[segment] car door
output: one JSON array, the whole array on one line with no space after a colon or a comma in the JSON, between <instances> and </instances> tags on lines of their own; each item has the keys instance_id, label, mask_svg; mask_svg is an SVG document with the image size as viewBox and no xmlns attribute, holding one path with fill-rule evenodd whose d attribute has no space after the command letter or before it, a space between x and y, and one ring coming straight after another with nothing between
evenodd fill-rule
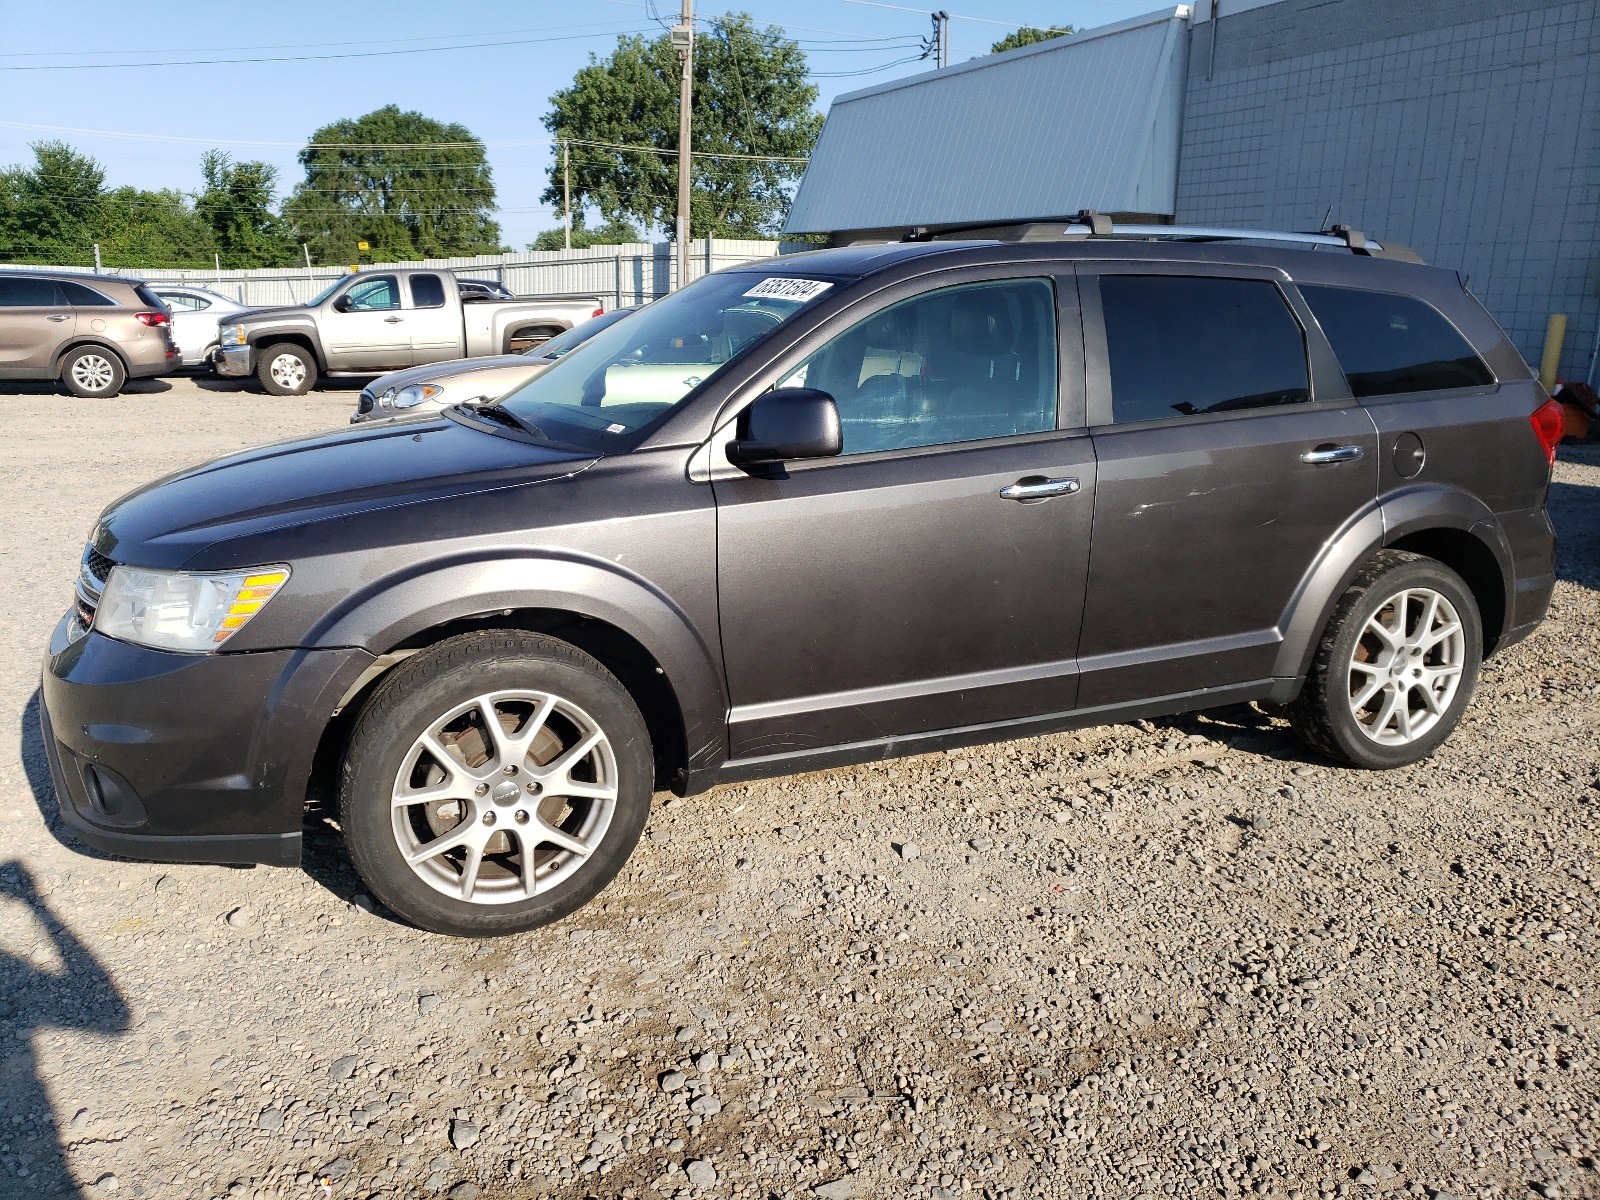
<instances>
[{"instance_id":1,"label":"car door","mask_svg":"<svg viewBox=\"0 0 1600 1200\"><path fill-rule=\"evenodd\" d=\"M32 373L48 371L53 361L56 348L75 331L76 314L52 280L24 276L6 277L0 274L0 373Z\"/></svg>"},{"instance_id":2,"label":"car door","mask_svg":"<svg viewBox=\"0 0 1600 1200\"><path fill-rule=\"evenodd\" d=\"M212 311L212 300L188 291L166 290L156 289L155 293L167 307L171 315L171 327L184 365L194 365L202 361L206 349L218 341L217 316Z\"/></svg>"},{"instance_id":3,"label":"car door","mask_svg":"<svg viewBox=\"0 0 1600 1200\"><path fill-rule=\"evenodd\" d=\"M359 278L324 309L322 324L331 370L349 372L394 370L412 365L410 345L398 276L385 274Z\"/></svg>"},{"instance_id":4,"label":"car door","mask_svg":"<svg viewBox=\"0 0 1600 1200\"><path fill-rule=\"evenodd\" d=\"M1093 447L1081 427L1081 346L1074 281L1070 272L966 279L878 306L865 316L857 306L795 349L816 348L767 377L773 383L824 389L839 405L844 453L767 472L720 471L713 483L718 511L718 578L725 665L731 700L730 747L734 759L764 758L840 744L877 741L1069 710L1076 700L1075 656L1095 489Z\"/></svg>"},{"instance_id":5,"label":"car door","mask_svg":"<svg viewBox=\"0 0 1600 1200\"><path fill-rule=\"evenodd\" d=\"M413 365L419 365L451 359L461 356L462 323L459 306L447 303L447 289L453 282L440 274L429 272L414 272L409 275L408 286L411 306L406 316Z\"/></svg>"},{"instance_id":6,"label":"car door","mask_svg":"<svg viewBox=\"0 0 1600 1200\"><path fill-rule=\"evenodd\" d=\"M1376 501L1376 434L1369 416L1355 403L1304 306L1271 269L1102 264L1082 273L1089 409L1099 470L1091 562L1082 634L1080 706L1095 707L1253 682L1270 678L1291 598L1321 549L1344 524Z\"/></svg>"}]
</instances>

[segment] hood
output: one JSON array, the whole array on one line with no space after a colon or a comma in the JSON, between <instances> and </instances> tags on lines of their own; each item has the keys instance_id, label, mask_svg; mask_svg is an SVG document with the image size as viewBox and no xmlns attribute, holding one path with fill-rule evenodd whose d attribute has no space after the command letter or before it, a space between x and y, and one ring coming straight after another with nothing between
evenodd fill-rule
<instances>
[{"instance_id":1,"label":"hood","mask_svg":"<svg viewBox=\"0 0 1600 1200\"><path fill-rule=\"evenodd\" d=\"M291 305L263 308L245 308L228 316L233 323L275 320L290 317L307 317L313 310L304 305Z\"/></svg>"},{"instance_id":2,"label":"hood","mask_svg":"<svg viewBox=\"0 0 1600 1200\"><path fill-rule=\"evenodd\" d=\"M377 396L392 387L398 389L421 383L438 383L482 370L507 367L529 367L538 359L515 354L509 354L437 362L385 374L362 389L371 396Z\"/></svg>"},{"instance_id":3,"label":"hood","mask_svg":"<svg viewBox=\"0 0 1600 1200\"><path fill-rule=\"evenodd\" d=\"M104 511L91 539L95 549L119 562L155 568L223 569L240 564L228 556L225 544L376 510L531 484L572 475L595 461L595 455L514 441L436 418L359 426L261 447L167 476L121 498Z\"/></svg>"}]
</instances>

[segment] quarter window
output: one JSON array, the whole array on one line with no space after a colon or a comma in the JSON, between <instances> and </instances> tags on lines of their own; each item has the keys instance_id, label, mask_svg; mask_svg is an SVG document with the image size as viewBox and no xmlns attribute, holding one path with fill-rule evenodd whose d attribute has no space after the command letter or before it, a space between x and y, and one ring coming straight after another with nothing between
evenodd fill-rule
<instances>
[{"instance_id":1,"label":"quarter window","mask_svg":"<svg viewBox=\"0 0 1600 1200\"><path fill-rule=\"evenodd\" d=\"M1464 337L1433 307L1412 297L1350 288L1301 285L1301 291L1334 350L1355 398L1433 390L1487 386L1494 382L1492 374Z\"/></svg>"},{"instance_id":2,"label":"quarter window","mask_svg":"<svg viewBox=\"0 0 1600 1200\"><path fill-rule=\"evenodd\" d=\"M1028 279L945 288L893 305L854 325L819 349L778 385L821 389L833 397L840 411L845 455L1019 435L1055 428L1057 403L1056 324L1053 288L1048 280Z\"/></svg>"},{"instance_id":3,"label":"quarter window","mask_svg":"<svg viewBox=\"0 0 1600 1200\"><path fill-rule=\"evenodd\" d=\"M401 305L396 276L376 276L362 281L352 286L346 294L348 301L348 311L355 312L380 311L399 309Z\"/></svg>"},{"instance_id":4,"label":"quarter window","mask_svg":"<svg viewBox=\"0 0 1600 1200\"><path fill-rule=\"evenodd\" d=\"M65 296L68 302L77 307L92 307L115 306L116 301L89 287L69 280L60 280L57 285Z\"/></svg>"},{"instance_id":5,"label":"quarter window","mask_svg":"<svg viewBox=\"0 0 1600 1200\"><path fill-rule=\"evenodd\" d=\"M0 278L0 307L30 307L59 306L64 303L57 292L55 283L48 279L22 278Z\"/></svg>"},{"instance_id":6,"label":"quarter window","mask_svg":"<svg viewBox=\"0 0 1600 1200\"><path fill-rule=\"evenodd\" d=\"M172 311L200 311L210 307L210 301L190 293L172 292L156 292L157 297Z\"/></svg>"},{"instance_id":7,"label":"quarter window","mask_svg":"<svg viewBox=\"0 0 1600 1200\"><path fill-rule=\"evenodd\" d=\"M410 277L410 285L413 307L418 308L431 308L444 306L445 300L445 290L440 276L431 274L415 274Z\"/></svg>"},{"instance_id":8,"label":"quarter window","mask_svg":"<svg viewBox=\"0 0 1600 1200\"><path fill-rule=\"evenodd\" d=\"M1125 423L1307 402L1310 396L1303 331L1276 286L1268 281L1187 276L1107 275L1099 279L1110 370L1114 422Z\"/></svg>"}]
</instances>

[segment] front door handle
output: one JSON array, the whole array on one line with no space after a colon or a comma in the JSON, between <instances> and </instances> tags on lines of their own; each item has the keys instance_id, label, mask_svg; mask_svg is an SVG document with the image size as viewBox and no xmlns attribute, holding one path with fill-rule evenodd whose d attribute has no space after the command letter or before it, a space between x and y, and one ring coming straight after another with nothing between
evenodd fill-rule
<instances>
[{"instance_id":1,"label":"front door handle","mask_svg":"<svg viewBox=\"0 0 1600 1200\"><path fill-rule=\"evenodd\" d=\"M1051 479L1035 477L1028 477L1000 490L999 495L1009 500L1024 501L1044 499L1058 495L1075 493L1080 489L1079 481L1075 478Z\"/></svg>"},{"instance_id":2,"label":"front door handle","mask_svg":"<svg viewBox=\"0 0 1600 1200\"><path fill-rule=\"evenodd\" d=\"M1360 459L1365 453L1360 445L1323 445L1302 454L1299 459L1305 463L1313 465L1326 465Z\"/></svg>"},{"instance_id":3,"label":"front door handle","mask_svg":"<svg viewBox=\"0 0 1600 1200\"><path fill-rule=\"evenodd\" d=\"M46 319L52 322L62 322L68 320L69 316L65 314L53 314L47 316Z\"/></svg>"},{"instance_id":4,"label":"front door handle","mask_svg":"<svg viewBox=\"0 0 1600 1200\"><path fill-rule=\"evenodd\" d=\"M385 323L397 323L402 322L403 318L396 316L392 316L385 318Z\"/></svg>"}]
</instances>

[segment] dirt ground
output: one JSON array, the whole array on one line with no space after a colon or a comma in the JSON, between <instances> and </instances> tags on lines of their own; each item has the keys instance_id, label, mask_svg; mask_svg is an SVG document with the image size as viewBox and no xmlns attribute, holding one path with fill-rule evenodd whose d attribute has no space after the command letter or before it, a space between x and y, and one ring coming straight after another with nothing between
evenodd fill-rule
<instances>
[{"instance_id":1,"label":"dirt ground","mask_svg":"<svg viewBox=\"0 0 1600 1200\"><path fill-rule=\"evenodd\" d=\"M1600 453L1564 451L1552 493L1562 581L1541 632L1488 664L1462 729L1426 764L1382 775L1332 768L1255 709L1234 709L733 787L660 805L634 860L594 905L552 928L482 945L428 936L372 909L327 823L311 817L303 870L156 865L116 860L82 848L58 822L37 730L37 675L48 632L67 605L83 540L102 506L151 477L237 448L344 423L355 389L275 400L232 385L181 380L139 383L114 402L85 402L19 385L0 386L1 512L0 698L17 734L0 754L0 1197L126 1193L151 1200L222 1197L841 1197L1483 1196L1598 1196L1596 880L1600 865Z\"/></svg>"}]
</instances>

